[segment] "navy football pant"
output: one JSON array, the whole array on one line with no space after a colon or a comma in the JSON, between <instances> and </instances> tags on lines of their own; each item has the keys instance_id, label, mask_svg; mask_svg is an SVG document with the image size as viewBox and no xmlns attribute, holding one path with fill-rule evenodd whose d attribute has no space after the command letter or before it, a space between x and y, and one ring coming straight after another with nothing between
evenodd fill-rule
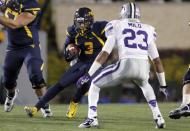
<instances>
[{"instance_id":1,"label":"navy football pant","mask_svg":"<svg viewBox=\"0 0 190 131\"><path fill-rule=\"evenodd\" d=\"M76 83L80 77L84 75L89 69L91 65L91 63L77 62L79 63L77 63L68 69L61 78L58 83L54 85L55 86L49 88L46 93L38 102L35 106L39 109L42 107L52 99L60 92L65 88L69 87L71 85L76 84ZM77 91L78 92L77 97L76 99L79 100L81 99L79 98L78 97L82 97L84 93L86 93L87 92L89 87L88 87L81 89L82 90L78 89L81 92Z\"/></svg>"},{"instance_id":2,"label":"navy football pant","mask_svg":"<svg viewBox=\"0 0 190 131\"><path fill-rule=\"evenodd\" d=\"M42 71L43 65L43 61L41 57L40 50L39 46L33 47L35 48L28 46L30 47L20 49L10 50L7 51L4 63L4 74L3 81L5 88L9 89L13 89L16 85L16 81L18 77L18 75L23 64L23 63L26 65L29 77L30 80L33 86L39 85L45 83L43 78Z\"/></svg>"}]
</instances>

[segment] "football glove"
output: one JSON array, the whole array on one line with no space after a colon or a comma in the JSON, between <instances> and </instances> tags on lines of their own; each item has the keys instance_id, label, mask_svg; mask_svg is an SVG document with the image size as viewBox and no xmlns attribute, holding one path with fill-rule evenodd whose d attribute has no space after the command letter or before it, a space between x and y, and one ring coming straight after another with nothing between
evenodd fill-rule
<instances>
[{"instance_id":1,"label":"football glove","mask_svg":"<svg viewBox=\"0 0 190 131\"><path fill-rule=\"evenodd\" d=\"M164 94L164 95L166 99L167 101L168 99L169 94L167 90L167 86L160 86L159 91Z\"/></svg>"},{"instance_id":2,"label":"football glove","mask_svg":"<svg viewBox=\"0 0 190 131\"><path fill-rule=\"evenodd\" d=\"M79 88L80 88L84 85L88 83L91 79L90 75L87 73L86 74L79 78L79 80L78 80L76 85L78 89Z\"/></svg>"},{"instance_id":3,"label":"football glove","mask_svg":"<svg viewBox=\"0 0 190 131\"><path fill-rule=\"evenodd\" d=\"M76 47L77 48L73 47L72 49L75 49L73 50L69 50L72 48L70 46L70 49L68 48L70 44L68 45L66 45L63 50L64 50L64 56L66 61L69 62L75 59L79 56L79 51L78 53L79 49ZM71 45L72 45L72 44L71 43Z\"/></svg>"},{"instance_id":4,"label":"football glove","mask_svg":"<svg viewBox=\"0 0 190 131\"><path fill-rule=\"evenodd\" d=\"M69 51L65 51L64 54L65 59L68 63L69 62L73 60L78 57L78 54L73 54Z\"/></svg>"}]
</instances>

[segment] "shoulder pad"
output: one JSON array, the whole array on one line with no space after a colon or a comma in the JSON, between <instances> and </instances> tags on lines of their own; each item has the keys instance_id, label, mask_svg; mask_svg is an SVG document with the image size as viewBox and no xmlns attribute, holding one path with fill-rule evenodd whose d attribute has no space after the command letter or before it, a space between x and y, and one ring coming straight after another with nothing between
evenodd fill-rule
<instances>
[{"instance_id":1,"label":"shoulder pad","mask_svg":"<svg viewBox=\"0 0 190 131\"><path fill-rule=\"evenodd\" d=\"M151 35L149 35L153 38L154 42L157 38L157 35L156 30L153 26L146 24L144 24L148 30L148 33L149 31Z\"/></svg>"},{"instance_id":2,"label":"shoulder pad","mask_svg":"<svg viewBox=\"0 0 190 131\"><path fill-rule=\"evenodd\" d=\"M147 28L151 31L155 31L155 27L153 27L153 26L148 24L144 24L146 27Z\"/></svg>"},{"instance_id":3,"label":"shoulder pad","mask_svg":"<svg viewBox=\"0 0 190 131\"><path fill-rule=\"evenodd\" d=\"M110 21L106 26L105 29L105 33L106 37L110 35L114 34L114 29L116 25L117 22L119 22L119 20L112 20L114 21Z\"/></svg>"},{"instance_id":4,"label":"shoulder pad","mask_svg":"<svg viewBox=\"0 0 190 131\"><path fill-rule=\"evenodd\" d=\"M96 21L95 23L94 21L94 26L98 26L104 28L108 22L106 21Z\"/></svg>"},{"instance_id":5,"label":"shoulder pad","mask_svg":"<svg viewBox=\"0 0 190 131\"><path fill-rule=\"evenodd\" d=\"M155 27L154 27L150 25L148 25L150 30L154 35L155 38L157 36L156 33L157 35L156 31Z\"/></svg>"},{"instance_id":6,"label":"shoulder pad","mask_svg":"<svg viewBox=\"0 0 190 131\"><path fill-rule=\"evenodd\" d=\"M107 24L105 28L105 30L109 30L109 29L114 27L115 26L118 21L119 23L119 20L113 20L108 23Z\"/></svg>"},{"instance_id":7,"label":"shoulder pad","mask_svg":"<svg viewBox=\"0 0 190 131\"><path fill-rule=\"evenodd\" d=\"M93 32L94 30L97 34L102 35L105 31L105 27L108 22L106 21L96 21L95 23L94 21L93 28Z\"/></svg>"}]
</instances>

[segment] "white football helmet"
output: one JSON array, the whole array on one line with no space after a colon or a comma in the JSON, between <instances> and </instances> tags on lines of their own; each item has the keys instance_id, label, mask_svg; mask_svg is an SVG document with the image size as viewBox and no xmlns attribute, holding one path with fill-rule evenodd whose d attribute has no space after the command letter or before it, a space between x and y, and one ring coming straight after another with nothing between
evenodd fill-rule
<instances>
[{"instance_id":1,"label":"white football helmet","mask_svg":"<svg viewBox=\"0 0 190 131\"><path fill-rule=\"evenodd\" d=\"M126 19L124 18L131 19L140 19L140 11L139 7L134 3L130 2L128 3L123 5L121 11L120 10L120 15L121 19Z\"/></svg>"}]
</instances>

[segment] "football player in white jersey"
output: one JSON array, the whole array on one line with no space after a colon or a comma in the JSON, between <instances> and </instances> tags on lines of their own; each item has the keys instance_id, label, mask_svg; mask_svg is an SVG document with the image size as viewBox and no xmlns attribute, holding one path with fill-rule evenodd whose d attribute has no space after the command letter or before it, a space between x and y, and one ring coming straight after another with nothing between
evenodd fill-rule
<instances>
[{"instance_id":1,"label":"football player in white jersey","mask_svg":"<svg viewBox=\"0 0 190 131\"><path fill-rule=\"evenodd\" d=\"M115 45L117 46L119 58L118 62L116 64L110 65L105 68L101 69L100 73L93 78L89 91L88 98L89 106L88 113L88 117L83 123L79 125L79 128L85 128L94 127L98 126L97 111L97 104L98 102L100 89L105 86L116 81L124 79L131 80L135 81L142 90L145 97L152 111L154 120L157 128L165 128L165 122L159 109L153 89L148 81L149 77L150 67L148 56L153 62L160 85L160 90L167 96L166 86L165 75L161 60L160 60L157 48L155 43L156 37L156 33L154 27L146 24L141 23L139 19L140 17L140 12L138 7L133 3L128 3L123 5L120 14L122 19L118 20L114 20L108 23L105 29L107 38L107 40L103 48L92 65L88 73L79 79L78 84L79 86L87 82L95 73L99 72L100 67L105 63L109 55L112 51Z\"/></svg>"}]
</instances>

